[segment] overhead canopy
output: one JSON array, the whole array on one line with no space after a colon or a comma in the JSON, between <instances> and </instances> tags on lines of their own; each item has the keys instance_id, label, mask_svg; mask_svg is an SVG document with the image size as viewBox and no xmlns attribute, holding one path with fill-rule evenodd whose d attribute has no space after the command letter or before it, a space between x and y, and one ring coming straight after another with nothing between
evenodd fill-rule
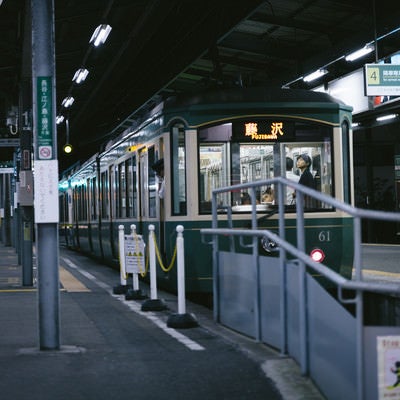
<instances>
[{"instance_id":1,"label":"overhead canopy","mask_svg":"<svg viewBox=\"0 0 400 400\"><path fill-rule=\"evenodd\" d=\"M66 161L71 163L74 158L86 159L113 135L124 130L133 111L144 110L159 100L175 93L198 91L213 87L251 86L263 84L268 86L313 87L300 78L320 67L326 67L328 72L322 79L331 80L358 68L363 64L392 54L399 49L399 32L392 33L400 24L400 8L388 0L375 1L321 0L248 0L240 2L207 0L180 1L142 0L55 0L56 68L57 113L64 113L70 122L70 142L80 145ZM12 106L18 106L19 91L21 79L30 75L30 50L29 19L24 23L26 7L24 0L4 0L0 7L0 134L6 131L5 121ZM88 42L98 24L109 24L113 29L104 45L95 48ZM379 38L377 49L359 61L347 62L343 56L371 42ZM86 80L78 85L71 80L80 67L89 70ZM62 99L71 95L76 100L68 110L61 107ZM64 143L65 131L60 126L59 141L60 149Z\"/></svg>"}]
</instances>

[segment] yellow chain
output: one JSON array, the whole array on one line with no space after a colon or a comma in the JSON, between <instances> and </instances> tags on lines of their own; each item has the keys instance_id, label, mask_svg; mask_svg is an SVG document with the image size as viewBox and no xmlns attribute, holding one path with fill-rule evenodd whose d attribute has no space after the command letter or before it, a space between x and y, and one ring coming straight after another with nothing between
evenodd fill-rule
<instances>
[{"instance_id":1,"label":"yellow chain","mask_svg":"<svg viewBox=\"0 0 400 400\"><path fill-rule=\"evenodd\" d=\"M162 270L165 272L169 272L172 268L174 264L176 258L177 250L177 246L175 245L174 251L171 262L167 268L164 266L158 247L154 237L154 233L153 231L151 232L153 241L155 245L155 249L158 261Z\"/></svg>"}]
</instances>

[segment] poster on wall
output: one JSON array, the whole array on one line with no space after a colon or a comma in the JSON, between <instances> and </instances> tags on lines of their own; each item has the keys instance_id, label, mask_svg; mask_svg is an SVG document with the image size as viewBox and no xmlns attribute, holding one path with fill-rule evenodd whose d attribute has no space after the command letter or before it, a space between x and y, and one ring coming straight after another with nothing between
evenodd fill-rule
<instances>
[{"instance_id":1,"label":"poster on wall","mask_svg":"<svg viewBox=\"0 0 400 400\"><path fill-rule=\"evenodd\" d=\"M400 399L400 336L383 336L377 338L378 373L378 400L396 399Z\"/></svg>"}]
</instances>

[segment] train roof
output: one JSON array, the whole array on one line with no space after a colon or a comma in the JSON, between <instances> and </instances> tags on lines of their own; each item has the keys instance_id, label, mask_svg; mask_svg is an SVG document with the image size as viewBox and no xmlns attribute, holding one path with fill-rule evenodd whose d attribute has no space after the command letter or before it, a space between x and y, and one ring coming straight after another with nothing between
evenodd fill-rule
<instances>
[{"instance_id":1,"label":"train roof","mask_svg":"<svg viewBox=\"0 0 400 400\"><path fill-rule=\"evenodd\" d=\"M244 103L249 102L284 103L329 103L352 109L340 100L326 93L300 89L288 89L264 87L247 87L243 88L223 89L190 94L186 94L179 96L174 96L165 100L165 104L166 108L173 107L171 108L202 104L223 103Z\"/></svg>"}]
</instances>

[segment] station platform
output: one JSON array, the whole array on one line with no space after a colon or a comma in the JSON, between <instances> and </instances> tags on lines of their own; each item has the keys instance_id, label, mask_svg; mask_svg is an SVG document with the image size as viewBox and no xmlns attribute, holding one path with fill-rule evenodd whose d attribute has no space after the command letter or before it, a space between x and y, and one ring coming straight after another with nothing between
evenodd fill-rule
<instances>
[{"instance_id":1,"label":"station platform","mask_svg":"<svg viewBox=\"0 0 400 400\"><path fill-rule=\"evenodd\" d=\"M264 345L234 332L213 321L212 310L186 301L186 310L198 321L198 326L185 329L174 329L167 326L168 317L178 309L176 296L158 290L158 296L168 307L164 311L141 311L142 300L126 300L124 295L115 295L112 288L119 284L119 272L64 248L60 248L60 348L56 350L40 350L37 291L35 282L32 287L22 287L22 273L15 250L0 243L0 395L3 400L35 399L46 400L91 400L134 398L138 400L165 399L222 399L315 400L324 398L315 387L310 379L302 376L296 363L291 359ZM143 293L151 292L141 281L140 288Z\"/></svg>"}]
</instances>

